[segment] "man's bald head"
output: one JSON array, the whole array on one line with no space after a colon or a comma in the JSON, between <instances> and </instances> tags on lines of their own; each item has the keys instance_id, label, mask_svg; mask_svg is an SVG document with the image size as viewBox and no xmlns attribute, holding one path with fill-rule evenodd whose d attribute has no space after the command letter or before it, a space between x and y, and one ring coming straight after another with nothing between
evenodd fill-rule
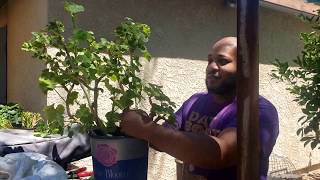
<instances>
[{"instance_id":1,"label":"man's bald head","mask_svg":"<svg viewBox=\"0 0 320 180\"><path fill-rule=\"evenodd\" d=\"M215 43L214 44L212 48L219 46L230 46L236 48L237 48L237 38L235 37L225 37L221 39Z\"/></svg>"},{"instance_id":2,"label":"man's bald head","mask_svg":"<svg viewBox=\"0 0 320 180\"><path fill-rule=\"evenodd\" d=\"M206 83L208 91L209 92L216 94L229 96L235 94L236 84L236 80L237 58L237 37L224 37L218 41L212 46L211 50L208 55L208 64L206 70Z\"/></svg>"}]
</instances>

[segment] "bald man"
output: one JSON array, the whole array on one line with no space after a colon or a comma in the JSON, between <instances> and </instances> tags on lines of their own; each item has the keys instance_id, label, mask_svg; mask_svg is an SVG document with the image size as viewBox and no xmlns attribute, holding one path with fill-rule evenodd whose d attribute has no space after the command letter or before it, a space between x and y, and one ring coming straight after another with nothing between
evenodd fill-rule
<instances>
[{"instance_id":1,"label":"bald man","mask_svg":"<svg viewBox=\"0 0 320 180\"><path fill-rule=\"evenodd\" d=\"M135 111L130 111L124 114L121 124L121 128L122 132L134 137L146 140L156 148L169 154L176 158L181 160L188 165L188 171L193 174L200 175L204 178L210 180L236 180L237 175L236 171L237 167L237 144L236 91L237 51L237 39L234 37L226 37L216 42L212 47L208 55L208 64L206 68L206 76L205 81L208 92L197 93L187 99L176 113L176 129L167 124L161 126L151 121L144 119ZM260 180L266 179L268 170L268 160L279 133L278 118L277 112L274 106L267 100L260 96L259 103L260 137L261 144L260 171Z\"/></svg>"}]
</instances>

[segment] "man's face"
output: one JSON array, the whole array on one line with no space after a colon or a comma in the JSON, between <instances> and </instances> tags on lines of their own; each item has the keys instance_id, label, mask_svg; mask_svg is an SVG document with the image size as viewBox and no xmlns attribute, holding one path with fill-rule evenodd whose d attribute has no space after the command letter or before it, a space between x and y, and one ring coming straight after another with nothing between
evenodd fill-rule
<instances>
[{"instance_id":1,"label":"man's face","mask_svg":"<svg viewBox=\"0 0 320 180\"><path fill-rule=\"evenodd\" d=\"M209 93L212 93L222 95L231 95L235 93L236 83L236 73L237 65L236 58L237 60L236 40L233 38L226 38L219 41L212 47L211 51L208 55L208 64L206 70L206 85Z\"/></svg>"}]
</instances>

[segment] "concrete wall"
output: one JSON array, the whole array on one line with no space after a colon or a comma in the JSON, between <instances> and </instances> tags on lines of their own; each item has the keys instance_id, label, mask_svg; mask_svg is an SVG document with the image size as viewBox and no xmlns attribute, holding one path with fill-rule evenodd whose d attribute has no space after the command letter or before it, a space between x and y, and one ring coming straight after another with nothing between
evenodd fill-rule
<instances>
[{"instance_id":1,"label":"concrete wall","mask_svg":"<svg viewBox=\"0 0 320 180\"><path fill-rule=\"evenodd\" d=\"M7 23L8 29L7 46L8 52L7 56L8 60L8 102L16 102L22 104L26 110L38 112L40 111L46 103L46 98L42 93L38 87L38 77L43 66L32 58L26 53L21 51L21 46L23 42L31 38L31 31L38 31L46 25L48 21L47 10L47 0L10 0L8 3L8 16Z\"/></svg>"},{"instance_id":2,"label":"concrete wall","mask_svg":"<svg viewBox=\"0 0 320 180\"><path fill-rule=\"evenodd\" d=\"M149 48L154 57L153 61L145 65L143 77L164 86L164 91L177 103L181 105L183 101L195 92L205 90L204 81L204 70L207 63L206 58L210 44L223 36L236 35L236 14L235 9L223 6L223 0L204 0L200 1L194 0L167 0L163 1L151 0L128 0L124 1L114 0L97 0L93 3L83 0L78 1L86 6L86 13L79 16L81 25L95 32L99 36L105 36L110 37L111 31L125 17L130 17L137 21L141 21L150 25L152 29L152 37L149 44ZM303 147L295 133L298 127L297 120L301 114L300 108L292 101L293 97L285 90L285 85L271 80L269 74L272 68L271 63L275 58L290 60L300 53L301 44L297 36L299 32L310 30L307 26L298 20L294 15L276 11L271 9L261 8L260 23L260 93L272 101L279 111L280 123L280 134L274 152L280 155L288 157L294 164L298 168L307 166L309 161L309 154L312 153L312 163L320 163L319 153ZM172 157L165 154L152 151L150 155L149 179L175 179L175 165ZM59 18L70 24L70 18L61 10L63 6L62 1L49 1L49 19ZM54 102L58 97L50 95L50 101ZM68 30L71 26L66 26ZM107 103L103 103L105 107Z\"/></svg>"}]
</instances>

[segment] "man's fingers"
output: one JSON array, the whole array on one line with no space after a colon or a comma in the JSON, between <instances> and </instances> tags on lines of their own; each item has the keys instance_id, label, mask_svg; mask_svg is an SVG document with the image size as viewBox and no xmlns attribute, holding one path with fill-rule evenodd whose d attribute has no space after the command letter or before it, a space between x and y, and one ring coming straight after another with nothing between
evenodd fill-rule
<instances>
[{"instance_id":1,"label":"man's fingers","mask_svg":"<svg viewBox=\"0 0 320 180\"><path fill-rule=\"evenodd\" d=\"M219 135L221 131L216 129L208 129L207 132L208 135L214 136L218 136Z\"/></svg>"}]
</instances>

